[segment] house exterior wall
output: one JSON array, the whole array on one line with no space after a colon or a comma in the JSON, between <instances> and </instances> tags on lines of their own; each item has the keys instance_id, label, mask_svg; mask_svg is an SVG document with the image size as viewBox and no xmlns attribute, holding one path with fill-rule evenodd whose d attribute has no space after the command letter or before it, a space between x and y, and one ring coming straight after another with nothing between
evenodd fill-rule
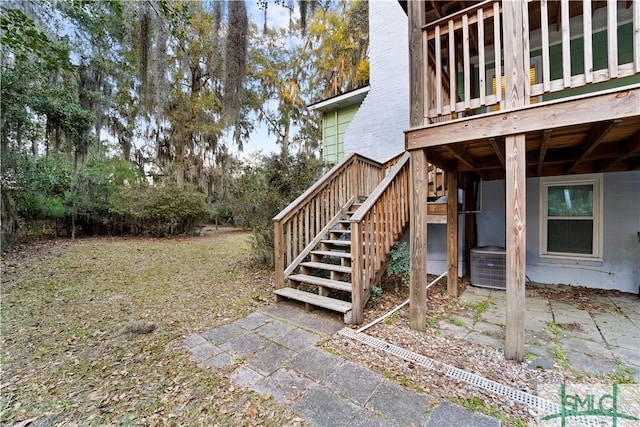
<instances>
[{"instance_id":1,"label":"house exterior wall","mask_svg":"<svg viewBox=\"0 0 640 427\"><path fill-rule=\"evenodd\" d=\"M404 130L408 128L409 122L408 43L408 21L406 15L396 0L369 1L370 67L370 91L344 134L344 155L356 152L379 161L384 161L404 151Z\"/></svg>"},{"instance_id":2,"label":"house exterior wall","mask_svg":"<svg viewBox=\"0 0 640 427\"><path fill-rule=\"evenodd\" d=\"M324 163L328 165L333 165L344 159L344 135L357 111L358 111L360 104L356 104L347 107L330 111L323 113L323 146L322 155Z\"/></svg>"},{"instance_id":3,"label":"house exterior wall","mask_svg":"<svg viewBox=\"0 0 640 427\"><path fill-rule=\"evenodd\" d=\"M605 289L614 289L638 294L640 285L640 242L637 234L640 230L640 171L632 171L603 174L603 252L602 261L548 258L540 256L540 180L536 178L527 179L527 215L526 219L527 239L527 256L526 274L532 281L542 283L560 283ZM478 233L478 246L492 245L505 246L505 180L484 182L482 190L483 204L482 212L477 215Z\"/></svg>"}]
</instances>

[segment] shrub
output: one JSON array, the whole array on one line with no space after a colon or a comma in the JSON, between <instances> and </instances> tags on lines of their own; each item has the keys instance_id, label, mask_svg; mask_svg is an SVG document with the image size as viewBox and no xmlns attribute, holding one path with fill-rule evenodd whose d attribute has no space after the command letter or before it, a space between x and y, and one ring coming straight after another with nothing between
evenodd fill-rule
<instances>
[{"instance_id":1,"label":"shrub","mask_svg":"<svg viewBox=\"0 0 640 427\"><path fill-rule=\"evenodd\" d=\"M113 218L115 229L121 233L156 236L163 236L181 234L191 234L199 223L208 220L212 212L206 203L204 194L198 192L194 186L188 185L180 188L175 185L150 186L145 184L138 184L132 186L122 187L111 199L110 208Z\"/></svg>"},{"instance_id":2,"label":"shrub","mask_svg":"<svg viewBox=\"0 0 640 427\"><path fill-rule=\"evenodd\" d=\"M401 279L402 283L406 286L409 286L410 276L410 256L408 244L405 242L398 242L393 247L388 256L389 260L386 270L386 273L391 276L395 276Z\"/></svg>"}]
</instances>

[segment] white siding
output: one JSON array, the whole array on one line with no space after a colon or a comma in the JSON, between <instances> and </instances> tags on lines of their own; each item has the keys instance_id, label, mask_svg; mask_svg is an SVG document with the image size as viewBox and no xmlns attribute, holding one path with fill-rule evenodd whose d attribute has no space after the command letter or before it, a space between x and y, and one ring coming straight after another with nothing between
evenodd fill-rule
<instances>
[{"instance_id":1,"label":"white siding","mask_svg":"<svg viewBox=\"0 0 640 427\"><path fill-rule=\"evenodd\" d=\"M640 229L640 172L633 171L604 174L603 227L603 261L580 261L573 259L552 259L539 256L539 180L535 178L527 179L527 216L526 221L527 239L527 275L532 281L542 283L559 283L606 289L615 289L626 292L638 293L640 286L640 243L638 233ZM505 246L505 181L491 181L483 183L483 211L477 216L478 228L478 246L493 245Z\"/></svg>"},{"instance_id":2,"label":"white siding","mask_svg":"<svg viewBox=\"0 0 640 427\"><path fill-rule=\"evenodd\" d=\"M388 159L404 150L404 130L408 128L409 120L408 45L408 21L406 15L396 0L378 0L369 2L370 66L370 91L346 132L344 138L344 155L356 152L380 161Z\"/></svg>"}]
</instances>

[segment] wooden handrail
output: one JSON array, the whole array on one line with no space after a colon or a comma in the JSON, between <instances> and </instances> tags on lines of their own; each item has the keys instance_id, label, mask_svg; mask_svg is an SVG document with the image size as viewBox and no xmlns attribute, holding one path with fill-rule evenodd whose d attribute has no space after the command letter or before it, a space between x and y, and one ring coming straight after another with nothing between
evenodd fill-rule
<instances>
[{"instance_id":1,"label":"wooden handrail","mask_svg":"<svg viewBox=\"0 0 640 427\"><path fill-rule=\"evenodd\" d=\"M553 98L572 96L572 91L581 87L588 87L590 92L607 90L607 86L598 86L594 84L640 75L640 49L634 49L632 56L622 55L618 45L623 43L640 44L640 6L633 1L633 8L620 6L617 2L583 2L582 13L572 15L572 1L557 2L557 11L551 13L546 1L528 0L521 7L522 20L505 20L503 6L507 0L485 0L467 8L422 25L422 64L412 64L412 68L423 68L425 77L424 90L414 101L424 106L424 124L428 125L472 115L484 115L514 107L505 103L504 87L509 86L501 65L511 58L520 58L522 65L517 81L526 110L541 102L548 102L547 96L554 93ZM627 25L631 21L631 33L624 32L623 39L608 36L606 46L597 52L592 52L594 34L616 34L621 25ZM582 16L582 34L574 32L570 25ZM503 46L505 36L517 34L517 43ZM582 52L571 48L574 39L581 38ZM561 55L553 55L552 51L556 43L561 45ZM595 17L594 11L603 7L603 19ZM551 74L554 67L560 71L559 75ZM541 52L537 55L533 61L532 52ZM577 68L571 66L578 63L583 65Z\"/></svg>"},{"instance_id":2,"label":"wooden handrail","mask_svg":"<svg viewBox=\"0 0 640 427\"><path fill-rule=\"evenodd\" d=\"M371 193L367 199L355 212L350 219L350 222L360 222L364 216L373 206L386 190L389 185L396 177L398 173L410 159L410 152L405 152L400 156L400 160L396 163L385 178L380 183L376 188L373 193Z\"/></svg>"},{"instance_id":3,"label":"wooden handrail","mask_svg":"<svg viewBox=\"0 0 640 427\"><path fill-rule=\"evenodd\" d=\"M370 194L383 177L383 164L356 153L352 153L335 166L300 196L274 217L274 256L276 289L284 286L285 275L290 274L319 241L320 237L352 203L360 197Z\"/></svg>"},{"instance_id":4,"label":"wooden handrail","mask_svg":"<svg viewBox=\"0 0 640 427\"><path fill-rule=\"evenodd\" d=\"M297 206L302 205L307 200L313 197L323 188L343 169L347 168L350 162L353 162L356 158L373 166L383 168L382 164L372 159L357 153L351 153L333 167L322 177L274 217L272 221L285 221L290 217L291 212L295 210Z\"/></svg>"},{"instance_id":5,"label":"wooden handrail","mask_svg":"<svg viewBox=\"0 0 640 427\"><path fill-rule=\"evenodd\" d=\"M351 226L352 270L352 314L354 323L361 323L363 319L364 305L370 292L371 286L380 279L386 263L388 254L392 246L405 230L409 222L409 175L410 153L404 153L398 162L391 169L369 196L365 202L354 214L350 219Z\"/></svg>"}]
</instances>

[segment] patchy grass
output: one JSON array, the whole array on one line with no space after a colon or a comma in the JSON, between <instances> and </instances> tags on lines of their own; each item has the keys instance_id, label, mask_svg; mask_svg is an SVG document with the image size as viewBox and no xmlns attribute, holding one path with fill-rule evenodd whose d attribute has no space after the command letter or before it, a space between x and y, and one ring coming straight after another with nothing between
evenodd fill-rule
<instances>
[{"instance_id":1,"label":"patchy grass","mask_svg":"<svg viewBox=\"0 0 640 427\"><path fill-rule=\"evenodd\" d=\"M478 302L469 302L465 303L464 307L469 310L473 312L474 318L476 320L483 320L484 318L483 314L491 307L492 303L489 299Z\"/></svg>"},{"instance_id":2,"label":"patchy grass","mask_svg":"<svg viewBox=\"0 0 640 427\"><path fill-rule=\"evenodd\" d=\"M169 239L120 238L94 238L75 241L51 241L25 246L4 254L2 260L2 372L0 422L10 424L27 420L38 421L47 425L289 425L302 423L290 410L268 399L235 388L229 378L232 370L201 370L191 361L180 343L185 335L209 329L243 316L272 301L272 272L251 265L249 235L235 230L221 229L201 237ZM133 320L156 326L151 333L137 333L126 328Z\"/></svg>"}]
</instances>

